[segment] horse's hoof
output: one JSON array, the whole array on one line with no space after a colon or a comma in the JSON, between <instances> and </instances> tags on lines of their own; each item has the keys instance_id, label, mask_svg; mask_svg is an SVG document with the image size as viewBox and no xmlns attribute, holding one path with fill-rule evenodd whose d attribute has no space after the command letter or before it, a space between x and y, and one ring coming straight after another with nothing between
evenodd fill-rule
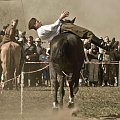
<instances>
[{"instance_id":1,"label":"horse's hoof","mask_svg":"<svg viewBox=\"0 0 120 120\"><path fill-rule=\"evenodd\" d=\"M59 106L58 102L53 102L53 110L54 112L58 111L59 107Z\"/></svg>"},{"instance_id":2,"label":"horse's hoof","mask_svg":"<svg viewBox=\"0 0 120 120\"><path fill-rule=\"evenodd\" d=\"M58 112L59 108L57 107L55 108L53 108L53 112Z\"/></svg>"},{"instance_id":3,"label":"horse's hoof","mask_svg":"<svg viewBox=\"0 0 120 120\"><path fill-rule=\"evenodd\" d=\"M68 107L69 108L74 108L74 103L73 102L69 102Z\"/></svg>"},{"instance_id":4,"label":"horse's hoof","mask_svg":"<svg viewBox=\"0 0 120 120\"><path fill-rule=\"evenodd\" d=\"M78 108L74 108L72 111L72 116L76 117L78 114L79 113L79 109Z\"/></svg>"},{"instance_id":5,"label":"horse's hoof","mask_svg":"<svg viewBox=\"0 0 120 120\"><path fill-rule=\"evenodd\" d=\"M63 101L59 103L59 105L60 109L63 109Z\"/></svg>"},{"instance_id":6,"label":"horse's hoof","mask_svg":"<svg viewBox=\"0 0 120 120\"><path fill-rule=\"evenodd\" d=\"M78 114L74 112L73 111L72 116L76 117L77 115Z\"/></svg>"}]
</instances>

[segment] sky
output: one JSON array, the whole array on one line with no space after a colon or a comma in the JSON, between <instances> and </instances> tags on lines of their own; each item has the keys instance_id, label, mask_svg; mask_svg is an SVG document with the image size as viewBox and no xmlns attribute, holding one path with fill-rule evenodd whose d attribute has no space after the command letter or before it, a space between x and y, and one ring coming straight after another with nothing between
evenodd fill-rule
<instances>
[{"instance_id":1,"label":"sky","mask_svg":"<svg viewBox=\"0 0 120 120\"><path fill-rule=\"evenodd\" d=\"M6 24L10 22L10 20L14 18L14 17L19 19L19 25L18 27L22 30L26 30L28 34L35 35L36 37L36 35L35 31L29 31L27 27L30 18L35 17L42 21L43 24L50 24L56 21L58 18L61 12L66 10L70 12L70 14L69 19L73 19L75 17L77 18L75 24L76 24L85 28L86 28L94 33L96 36L101 37L109 36L111 40L113 36L114 37L118 40L120 39L120 24L119 26L120 20L120 0L20 0L6 1L8 2L2 1L0 0L0 26L2 27L3 24Z\"/></svg>"}]
</instances>

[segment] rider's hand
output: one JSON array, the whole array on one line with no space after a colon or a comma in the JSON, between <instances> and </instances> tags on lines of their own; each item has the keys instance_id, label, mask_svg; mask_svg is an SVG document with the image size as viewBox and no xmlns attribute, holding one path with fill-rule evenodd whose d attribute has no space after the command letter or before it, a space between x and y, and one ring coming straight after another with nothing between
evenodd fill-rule
<instances>
[{"instance_id":1,"label":"rider's hand","mask_svg":"<svg viewBox=\"0 0 120 120\"><path fill-rule=\"evenodd\" d=\"M59 19L60 20L64 19L64 18L69 16L69 12L67 11L63 11L60 16Z\"/></svg>"}]
</instances>

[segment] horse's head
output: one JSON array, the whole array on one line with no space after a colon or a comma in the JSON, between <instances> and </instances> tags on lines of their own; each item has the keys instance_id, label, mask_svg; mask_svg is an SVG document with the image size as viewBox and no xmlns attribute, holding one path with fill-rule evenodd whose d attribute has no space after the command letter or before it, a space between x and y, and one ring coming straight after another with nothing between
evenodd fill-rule
<instances>
[{"instance_id":1,"label":"horse's head","mask_svg":"<svg viewBox=\"0 0 120 120\"><path fill-rule=\"evenodd\" d=\"M62 20L63 25L65 23L74 23L76 18L76 16L73 20L69 20L69 19Z\"/></svg>"}]
</instances>

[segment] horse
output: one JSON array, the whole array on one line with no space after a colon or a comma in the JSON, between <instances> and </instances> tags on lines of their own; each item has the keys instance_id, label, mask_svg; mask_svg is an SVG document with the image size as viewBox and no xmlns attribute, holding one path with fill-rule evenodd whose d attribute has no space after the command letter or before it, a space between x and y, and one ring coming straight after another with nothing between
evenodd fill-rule
<instances>
[{"instance_id":1,"label":"horse","mask_svg":"<svg viewBox=\"0 0 120 120\"><path fill-rule=\"evenodd\" d=\"M2 45L1 48L1 61L3 78L5 84L4 89L11 89L9 90L13 89L13 85L15 84L15 88L18 89L17 78L20 75L22 68L23 63L21 61L21 51L22 49L20 45L12 41L8 42ZM13 82L13 78L15 78L14 80Z\"/></svg>"},{"instance_id":2,"label":"horse","mask_svg":"<svg viewBox=\"0 0 120 120\"><path fill-rule=\"evenodd\" d=\"M64 32L60 34L53 38L50 44L50 59L49 63L50 75L51 85L52 85L54 90L53 91L54 100L53 103L53 109L63 108L63 99L65 94L64 85L65 80L66 76L70 79L68 79L69 89L69 102L68 107L70 108L74 107L74 96L77 92L78 91L79 83L80 71L83 65L85 56L84 53L83 43L81 39L76 35L70 32ZM58 88L59 90L60 99L59 102L57 96L58 94Z\"/></svg>"}]
</instances>

